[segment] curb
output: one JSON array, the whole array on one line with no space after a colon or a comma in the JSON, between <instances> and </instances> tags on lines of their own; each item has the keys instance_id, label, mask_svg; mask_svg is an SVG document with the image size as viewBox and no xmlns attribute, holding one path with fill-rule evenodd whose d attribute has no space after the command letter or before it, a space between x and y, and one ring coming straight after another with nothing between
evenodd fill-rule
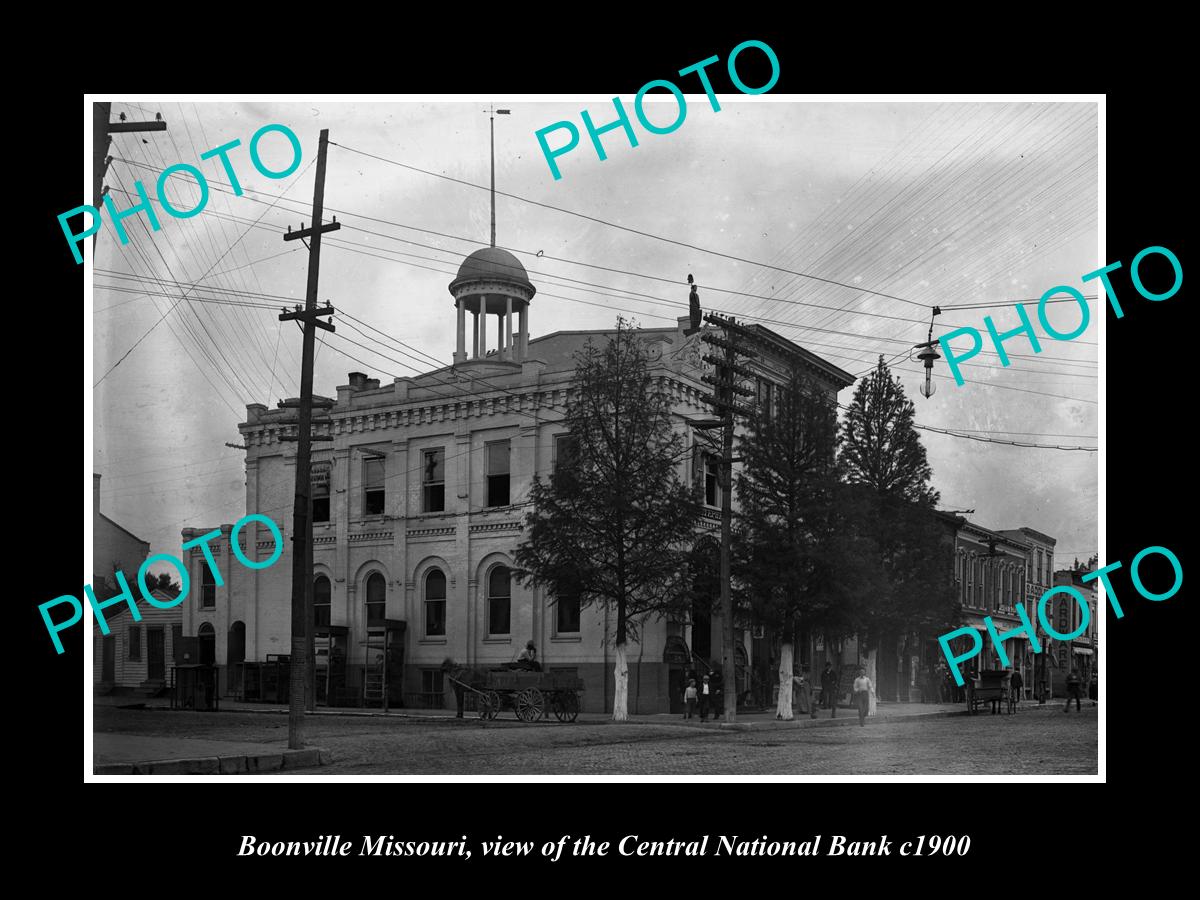
<instances>
[{"instance_id":1,"label":"curb","mask_svg":"<svg viewBox=\"0 0 1200 900\"><path fill-rule=\"evenodd\" d=\"M240 755L221 757L214 756L126 763L95 764L94 775L211 775L252 774L304 768L332 764L333 757L330 751L318 748L297 750L285 750L275 753Z\"/></svg>"}]
</instances>

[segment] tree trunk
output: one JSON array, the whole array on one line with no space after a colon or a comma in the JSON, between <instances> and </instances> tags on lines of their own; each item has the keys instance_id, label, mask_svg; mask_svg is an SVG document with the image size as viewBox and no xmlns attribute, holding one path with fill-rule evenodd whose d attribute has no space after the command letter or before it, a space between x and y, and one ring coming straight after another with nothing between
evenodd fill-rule
<instances>
[{"instance_id":1,"label":"tree trunk","mask_svg":"<svg viewBox=\"0 0 1200 900\"><path fill-rule=\"evenodd\" d=\"M870 680L872 688L869 694L869 700L868 715L872 716L876 715L877 703L877 688L876 684L877 670L877 663L878 649L874 652L870 652L864 660L863 664L866 670L866 675Z\"/></svg>"},{"instance_id":2,"label":"tree trunk","mask_svg":"<svg viewBox=\"0 0 1200 900\"><path fill-rule=\"evenodd\" d=\"M777 708L777 717L790 721L794 718L792 703L793 669L793 645L789 640L781 644L781 654L778 673L779 679L779 688Z\"/></svg>"},{"instance_id":3,"label":"tree trunk","mask_svg":"<svg viewBox=\"0 0 1200 900\"><path fill-rule=\"evenodd\" d=\"M626 721L628 717L628 669L626 655L626 645L623 641L615 645L614 685L613 721Z\"/></svg>"}]
</instances>

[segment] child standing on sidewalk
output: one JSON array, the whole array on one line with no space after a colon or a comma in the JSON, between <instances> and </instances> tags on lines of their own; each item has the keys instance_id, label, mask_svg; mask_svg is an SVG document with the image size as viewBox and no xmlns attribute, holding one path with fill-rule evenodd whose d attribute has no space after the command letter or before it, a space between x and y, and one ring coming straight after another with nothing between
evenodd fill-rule
<instances>
[{"instance_id":1,"label":"child standing on sidewalk","mask_svg":"<svg viewBox=\"0 0 1200 900\"><path fill-rule=\"evenodd\" d=\"M685 719L691 719L696 709L698 693L695 680L691 678L685 690L684 695L686 708Z\"/></svg>"}]
</instances>

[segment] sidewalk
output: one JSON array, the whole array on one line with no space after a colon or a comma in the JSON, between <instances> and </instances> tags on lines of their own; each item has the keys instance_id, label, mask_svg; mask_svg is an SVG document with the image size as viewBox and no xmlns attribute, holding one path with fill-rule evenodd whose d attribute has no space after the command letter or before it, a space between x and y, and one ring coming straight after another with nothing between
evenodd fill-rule
<instances>
[{"instance_id":1,"label":"sidewalk","mask_svg":"<svg viewBox=\"0 0 1200 900\"><path fill-rule=\"evenodd\" d=\"M93 755L94 773L98 775L179 775L202 774L247 774L304 768L328 764L332 759L328 751L318 749L288 750L285 743L259 743L98 732L93 734Z\"/></svg>"},{"instance_id":2,"label":"sidewalk","mask_svg":"<svg viewBox=\"0 0 1200 900\"><path fill-rule=\"evenodd\" d=\"M630 714L626 724L648 724L708 729L755 730L857 724L857 710L849 707L839 707L836 718L831 718L829 709L819 709L816 720L796 712L793 721L776 720L773 707L770 711L739 712L735 723L723 723L719 716L702 722L697 718L687 720L677 713ZM467 711L462 720L456 719L455 709L427 709L395 708L384 711L378 708L318 707L314 712L305 714L315 716L389 718L451 725L455 723L467 724L479 722L477 713ZM868 718L868 724L910 720L914 718L964 716L968 714L965 704L881 702L877 706L876 714ZM130 707L169 711L169 701L165 698L145 698L113 696L94 697L96 707ZM219 712L271 714L287 714L288 706L221 699ZM1043 705L1033 701L1023 701L1017 708L1016 716L1052 711L1062 712L1064 699L1056 698ZM613 724L610 713L587 712L579 715L577 722L581 724ZM487 724L520 724L510 709L505 709L498 718ZM1084 711L1097 708L1095 701L1084 701ZM548 720L541 720L539 724L559 725L552 714ZM984 707L976 713L980 716L991 715L990 709Z\"/></svg>"}]
</instances>

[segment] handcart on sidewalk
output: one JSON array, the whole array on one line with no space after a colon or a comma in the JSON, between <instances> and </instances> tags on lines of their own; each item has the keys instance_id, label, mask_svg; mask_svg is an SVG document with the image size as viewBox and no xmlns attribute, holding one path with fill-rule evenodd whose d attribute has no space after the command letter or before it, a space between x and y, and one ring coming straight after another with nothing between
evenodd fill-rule
<instances>
[{"instance_id":1,"label":"handcart on sidewalk","mask_svg":"<svg viewBox=\"0 0 1200 900\"><path fill-rule=\"evenodd\" d=\"M993 714L997 714L1003 706L1007 708L1007 714L1015 712L1016 698L1010 686L1011 670L981 670L976 677L969 679L967 683L966 700L970 714L975 714L978 708L987 702L991 704Z\"/></svg>"}]
</instances>

